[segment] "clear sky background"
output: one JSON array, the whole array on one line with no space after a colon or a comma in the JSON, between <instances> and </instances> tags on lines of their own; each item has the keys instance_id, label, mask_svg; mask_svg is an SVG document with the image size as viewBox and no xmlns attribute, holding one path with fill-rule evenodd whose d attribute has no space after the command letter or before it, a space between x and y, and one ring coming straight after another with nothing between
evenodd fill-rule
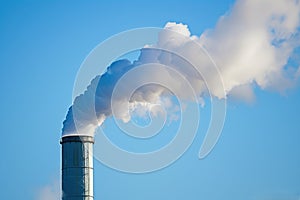
<instances>
[{"instance_id":1,"label":"clear sky background","mask_svg":"<svg viewBox=\"0 0 300 200\"><path fill-rule=\"evenodd\" d=\"M199 36L204 30L214 27L220 16L226 13L234 4L234 0L210 1L130 1L91 1L84 3L76 1L16 1L0 2L0 87L1 91L0 116L2 141L1 146L2 157L0 162L1 180L1 199L45 200L58 191L60 176L60 141L62 124L68 108L72 102L72 90L77 71L84 59L95 46L110 36L129 29L148 26L163 27L169 21L182 22L189 25L190 31ZM198 151L203 139L202 135L197 136L190 149L174 164L160 171L139 175L123 173L110 169L95 160L94 166L95 176L95 199L113 200L118 199L211 199L300 200L300 124L299 120L300 104L300 90L297 85L283 94L255 89L256 98L253 103L229 102L225 126L219 142L209 156L202 160L198 160Z\"/></svg>"}]
</instances>

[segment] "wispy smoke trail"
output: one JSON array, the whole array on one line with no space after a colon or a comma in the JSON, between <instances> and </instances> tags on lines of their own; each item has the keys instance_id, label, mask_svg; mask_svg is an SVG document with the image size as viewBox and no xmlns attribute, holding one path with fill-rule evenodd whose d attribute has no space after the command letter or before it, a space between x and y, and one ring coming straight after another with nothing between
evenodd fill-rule
<instances>
[{"instance_id":1,"label":"wispy smoke trail","mask_svg":"<svg viewBox=\"0 0 300 200\"><path fill-rule=\"evenodd\" d=\"M172 94L167 88L159 85L148 85L140 88L129 98L129 109L127 103L126 94L119 90L113 113L111 106L112 94L117 81L127 72L144 64L153 63L159 63L174 68L186 79L196 92L198 102L209 92L213 96L219 98L225 98L229 95L241 96L247 99L253 98L252 86L256 85L263 89L275 89L281 91L291 87L296 78L299 77L299 60L292 61L293 56L299 47L300 11L300 1L288 0L279 0L275 2L271 0L243 0L236 3L230 12L221 17L214 29L205 31L201 36L193 36L186 25L168 22L159 35L157 43L148 46L142 49L138 60L132 63L127 60L120 60L112 63L104 74L95 77L84 93L75 99L67 114L63 128L63 134L93 134L96 127L102 124L105 119L113 114L120 119L127 123L130 119L130 114L128 110L143 107L152 112L156 112L152 105L157 104L164 104L162 99L168 99ZM153 77L164 80L174 85L177 89L179 98L188 99L190 94L186 92L184 84L175 84L176 75L169 70L162 70L141 74L130 81L136 81L145 77ZM222 88L216 80L216 75L212 69L212 64L207 58L200 46L204 47L217 65L223 80ZM90 115L94 111L96 116ZM73 116L76 111L76 120ZM166 49L170 51L165 51L159 49ZM208 89L206 84L211 85Z\"/></svg>"},{"instance_id":2,"label":"wispy smoke trail","mask_svg":"<svg viewBox=\"0 0 300 200\"><path fill-rule=\"evenodd\" d=\"M59 181L54 181L54 182L39 189L39 191L36 197L36 200L56 200L61 199L61 196L60 185Z\"/></svg>"}]
</instances>

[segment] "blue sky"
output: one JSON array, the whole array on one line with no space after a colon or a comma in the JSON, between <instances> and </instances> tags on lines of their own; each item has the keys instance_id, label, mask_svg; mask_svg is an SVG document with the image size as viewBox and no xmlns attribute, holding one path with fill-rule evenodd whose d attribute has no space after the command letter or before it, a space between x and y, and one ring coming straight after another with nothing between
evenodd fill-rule
<instances>
[{"instance_id":1,"label":"blue sky","mask_svg":"<svg viewBox=\"0 0 300 200\"><path fill-rule=\"evenodd\" d=\"M60 143L62 122L72 101L73 84L82 61L95 46L112 35L129 29L149 26L162 27L169 21L187 23L192 34L199 35L207 29L215 26L219 18L235 5L233 0L193 1L181 1L148 2L136 1L127 2L115 1L91 1L86 3L70 1L60 2L21 1L1 2L0 11L0 68L1 72L0 87L2 92L1 99L1 130L3 138L1 148L2 152L1 167L1 195L3 199L37 199L40 193L50 188L55 190L60 174ZM300 111L300 90L297 85L282 94L272 91L255 88L255 101L249 104L242 102L229 101L225 125L219 141L209 156L202 160L198 160L198 152L204 135L198 134L190 149L174 164L162 170L146 174L129 174L116 171L107 167L95 160L94 166L95 176L95 199L222 199L237 199L298 200L300 196L300 125L298 116ZM202 111L205 115L209 107L205 107ZM204 125L208 121L203 117Z\"/></svg>"}]
</instances>

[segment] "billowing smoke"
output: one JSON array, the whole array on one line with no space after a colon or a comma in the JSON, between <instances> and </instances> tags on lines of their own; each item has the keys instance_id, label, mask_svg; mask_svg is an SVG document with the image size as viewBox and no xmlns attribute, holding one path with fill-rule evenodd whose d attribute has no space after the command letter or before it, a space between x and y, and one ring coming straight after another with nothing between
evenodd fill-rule
<instances>
[{"instance_id":1,"label":"billowing smoke","mask_svg":"<svg viewBox=\"0 0 300 200\"><path fill-rule=\"evenodd\" d=\"M237 1L230 14L221 17L214 30L205 31L200 37L200 41L208 51L218 65L222 75L227 93L233 89L240 86L254 83L263 88L270 88L278 90L283 90L292 86L296 71L299 66L299 59L296 68L293 68L287 64L293 56L294 51L300 44L299 30L300 24L300 5L299 1L293 0L278 0L274 1L270 0L247 0L243 1Z\"/></svg>"},{"instance_id":2,"label":"billowing smoke","mask_svg":"<svg viewBox=\"0 0 300 200\"><path fill-rule=\"evenodd\" d=\"M133 63L125 59L116 61L109 66L104 74L95 77L82 95L76 97L66 116L63 128L63 135L70 134L93 134L96 128L101 125L106 118L112 115L117 118L127 122L131 119L131 112L141 109L142 113L149 111L156 116L161 111L155 105L162 105L167 109L173 109L171 98L175 94L166 86L171 85L176 91L176 97L181 99L194 100L186 88L191 86L195 93L197 102L201 104L203 98L209 94L213 97L221 99L230 95L239 96L247 100L253 98L253 86L258 86L263 89L269 89L282 91L293 86L300 73L299 66L299 60L295 60L295 52L299 51L300 7L299 1L293 0L262 0L242 0L236 2L231 11L220 18L214 29L205 31L198 37L191 34L186 24L168 22L160 33L156 44L150 44L141 50L139 58ZM153 69L157 63L168 67L157 70L142 70L122 84L115 97L112 110L112 98L114 89L119 80L133 69L137 69L146 64L153 64ZM126 87L134 82L141 81L150 77L156 80L163 80L164 84L148 84L139 88L128 98ZM188 80L184 83L178 79Z\"/></svg>"}]
</instances>

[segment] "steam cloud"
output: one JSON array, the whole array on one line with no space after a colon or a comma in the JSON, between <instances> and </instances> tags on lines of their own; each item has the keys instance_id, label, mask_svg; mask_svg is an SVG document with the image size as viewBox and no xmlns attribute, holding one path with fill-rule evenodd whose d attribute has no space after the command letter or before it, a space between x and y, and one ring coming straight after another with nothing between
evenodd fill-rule
<instances>
[{"instance_id":1,"label":"steam cloud","mask_svg":"<svg viewBox=\"0 0 300 200\"><path fill-rule=\"evenodd\" d=\"M212 96L220 99L225 98L229 95L237 96L248 100L253 98L253 84L263 89L273 89L282 91L293 86L300 73L299 66L299 60L293 60L296 51L299 51L300 43L299 33L300 27L300 2L295 0L262 0L239 0L233 7L230 12L220 18L213 30L206 30L200 37L191 35L187 25L179 23L168 22L159 35L157 43L148 46L142 49L138 60L132 63L127 60L120 60L111 64L103 75L95 77L84 93L75 98L73 105L69 109L63 127L63 135L72 134L93 134L96 128L101 125L106 118L112 115L111 100L113 90L118 80L125 74L131 70L147 63L158 63L170 66L181 74L193 88L196 93L198 102L209 92ZM153 84L141 87L131 97L128 106L125 92L118 93L114 110L115 117L127 123L130 119L130 111L142 108L144 112L149 111L156 115L160 112L153 105L159 104L168 109L172 109L172 103L170 99L172 93L165 87ZM176 96L183 99L191 99L185 89L187 85L174 82L177 76L171 71L166 69L159 72L155 71L141 74L130 81L142 80L146 77L156 77L156 79L162 79L171 84L180 92ZM218 74L214 73L212 64L203 50L200 46L204 47L216 64L223 80L223 88L216 81ZM73 117L76 111L76 118ZM158 49L167 49L167 51Z\"/></svg>"}]
</instances>

